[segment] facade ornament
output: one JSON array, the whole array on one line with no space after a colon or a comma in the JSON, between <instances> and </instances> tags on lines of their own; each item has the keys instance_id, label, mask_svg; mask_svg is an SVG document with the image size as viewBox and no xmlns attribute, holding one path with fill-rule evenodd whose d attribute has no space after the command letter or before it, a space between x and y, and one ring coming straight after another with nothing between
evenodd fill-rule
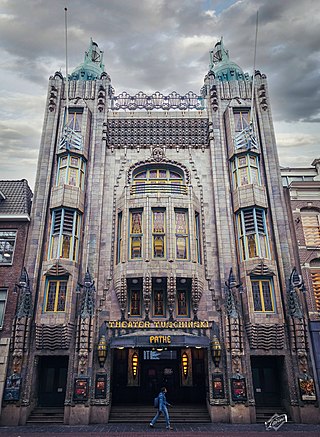
<instances>
[{"instance_id":1,"label":"facade ornament","mask_svg":"<svg viewBox=\"0 0 320 437\"><path fill-rule=\"evenodd\" d=\"M152 149L152 158L157 162L161 162L165 158L165 154L164 149L158 146Z\"/></svg>"},{"instance_id":2,"label":"facade ornament","mask_svg":"<svg viewBox=\"0 0 320 437\"><path fill-rule=\"evenodd\" d=\"M236 284L235 278L233 274L232 268L231 267L227 283L226 281L225 283L226 287L226 307L227 313L230 318L238 318L239 316L233 292L233 288L240 288L238 287L242 284Z\"/></svg>"},{"instance_id":3,"label":"facade ornament","mask_svg":"<svg viewBox=\"0 0 320 437\"><path fill-rule=\"evenodd\" d=\"M191 300L192 308L194 316L194 320L197 321L198 319L197 313L198 313L199 304L202 294L202 288L203 288L201 283L196 275L193 275L192 281L191 294Z\"/></svg>"},{"instance_id":4,"label":"facade ornament","mask_svg":"<svg viewBox=\"0 0 320 437\"><path fill-rule=\"evenodd\" d=\"M80 312L81 319L86 319L84 318L92 317L94 314L95 302L94 294L96 290L95 289L94 281L92 279L88 269L85 275L84 282L83 286L79 284L78 285L78 286L83 287L83 293Z\"/></svg>"},{"instance_id":5,"label":"facade ornament","mask_svg":"<svg viewBox=\"0 0 320 437\"><path fill-rule=\"evenodd\" d=\"M32 303L32 298L31 294L29 277L25 267L23 267L19 281L19 283L15 285L20 291L18 304L17 306L16 317L18 320L24 317L28 317L31 315Z\"/></svg>"},{"instance_id":6,"label":"facade ornament","mask_svg":"<svg viewBox=\"0 0 320 437\"><path fill-rule=\"evenodd\" d=\"M121 320L124 321L125 319L125 314L127 306L127 288L126 279L125 275L122 275L115 285L115 289L116 295L117 296L120 307L121 315Z\"/></svg>"},{"instance_id":7,"label":"facade ornament","mask_svg":"<svg viewBox=\"0 0 320 437\"><path fill-rule=\"evenodd\" d=\"M169 316L169 320L172 321L173 321L173 315L175 303L175 288L176 290L175 283L175 278L173 274L171 272L169 279L169 283L167 289L167 297Z\"/></svg>"},{"instance_id":8,"label":"facade ornament","mask_svg":"<svg viewBox=\"0 0 320 437\"><path fill-rule=\"evenodd\" d=\"M149 321L150 319L150 315L149 317L150 312L151 292L151 276L149 272L147 272L144 278L143 283L143 299L145 314L145 321Z\"/></svg>"},{"instance_id":9,"label":"facade ornament","mask_svg":"<svg viewBox=\"0 0 320 437\"><path fill-rule=\"evenodd\" d=\"M295 267L292 271L291 273L289 281L288 304L290 315L294 318L302 319L303 317L302 309L300 304L298 295L297 294L296 289L301 290L303 289L303 282L298 274Z\"/></svg>"}]
</instances>

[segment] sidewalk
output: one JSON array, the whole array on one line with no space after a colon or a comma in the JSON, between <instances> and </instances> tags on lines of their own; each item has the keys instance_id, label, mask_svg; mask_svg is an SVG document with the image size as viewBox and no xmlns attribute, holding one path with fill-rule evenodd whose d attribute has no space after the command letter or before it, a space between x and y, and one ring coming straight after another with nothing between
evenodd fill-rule
<instances>
[{"instance_id":1,"label":"sidewalk","mask_svg":"<svg viewBox=\"0 0 320 437\"><path fill-rule=\"evenodd\" d=\"M285 424L277 431L266 431L264 424L232 424L210 423L208 424L172 424L173 430L167 431L164 424L156 425L155 429L151 429L145 424L105 424L80 426L56 425L34 425L15 427L0 427L0 435L3 437L42 437L46 435L62 437L80 436L93 437L130 437L143 436L154 437L172 435L175 437L207 437L211 436L218 437L239 436L254 437L266 435L270 437L297 437L301 436L316 437L320 437L320 425L294 424Z\"/></svg>"}]
</instances>

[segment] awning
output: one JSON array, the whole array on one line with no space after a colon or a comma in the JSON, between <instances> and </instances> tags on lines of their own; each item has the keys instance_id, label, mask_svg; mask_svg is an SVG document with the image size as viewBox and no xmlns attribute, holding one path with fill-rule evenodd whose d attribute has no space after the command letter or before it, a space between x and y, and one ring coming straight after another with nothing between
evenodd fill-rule
<instances>
[{"instance_id":1,"label":"awning","mask_svg":"<svg viewBox=\"0 0 320 437\"><path fill-rule=\"evenodd\" d=\"M160 346L167 347L198 347L205 348L209 347L210 341L209 337L182 333L168 332L156 332L150 331L147 335L144 333L129 334L121 336L113 337L110 340L110 348L147 348Z\"/></svg>"}]
</instances>

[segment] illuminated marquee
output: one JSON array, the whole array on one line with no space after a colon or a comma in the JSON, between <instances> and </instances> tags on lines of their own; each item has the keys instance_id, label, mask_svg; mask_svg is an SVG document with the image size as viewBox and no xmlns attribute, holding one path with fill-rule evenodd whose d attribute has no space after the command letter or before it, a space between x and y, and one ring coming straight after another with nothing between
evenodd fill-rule
<instances>
[{"instance_id":1,"label":"illuminated marquee","mask_svg":"<svg viewBox=\"0 0 320 437\"><path fill-rule=\"evenodd\" d=\"M119 329L117 328L124 329L148 329L152 328L169 329L209 329L211 324L209 321L206 320L202 321L155 321L151 322L147 321L106 321L107 327L111 329Z\"/></svg>"},{"instance_id":2,"label":"illuminated marquee","mask_svg":"<svg viewBox=\"0 0 320 437\"><path fill-rule=\"evenodd\" d=\"M158 335L156 336L150 336L149 339L150 344L171 344L171 337L166 335Z\"/></svg>"}]
</instances>

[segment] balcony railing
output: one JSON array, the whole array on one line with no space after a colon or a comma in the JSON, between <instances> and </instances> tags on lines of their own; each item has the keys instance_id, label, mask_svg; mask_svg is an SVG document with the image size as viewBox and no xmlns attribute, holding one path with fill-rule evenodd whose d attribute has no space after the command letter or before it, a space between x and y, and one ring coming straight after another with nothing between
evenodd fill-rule
<instances>
[{"instance_id":1,"label":"balcony railing","mask_svg":"<svg viewBox=\"0 0 320 437\"><path fill-rule=\"evenodd\" d=\"M130 190L130 194L133 195L150 194L148 193L156 194L154 193L165 194L178 194L187 195L187 189L186 185L171 183L159 183L155 184L140 184L132 185Z\"/></svg>"}]
</instances>

